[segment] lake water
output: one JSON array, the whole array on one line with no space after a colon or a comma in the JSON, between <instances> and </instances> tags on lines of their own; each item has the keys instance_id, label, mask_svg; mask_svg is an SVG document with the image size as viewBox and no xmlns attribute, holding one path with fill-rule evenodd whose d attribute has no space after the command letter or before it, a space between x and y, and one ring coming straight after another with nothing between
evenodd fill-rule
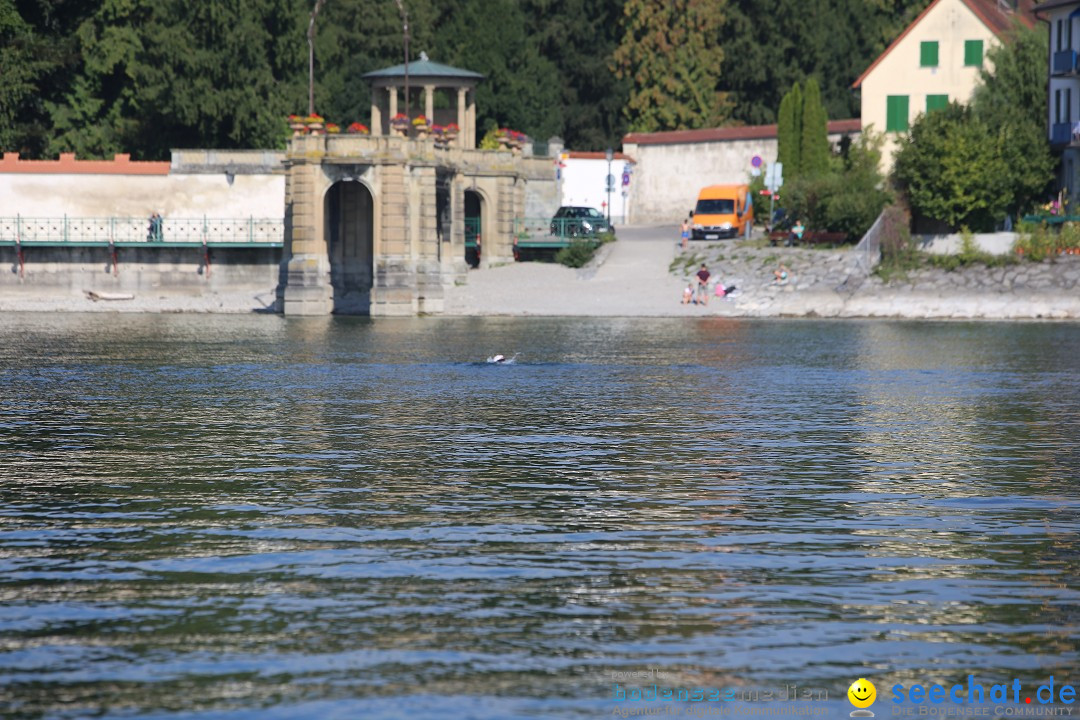
<instances>
[{"instance_id":1,"label":"lake water","mask_svg":"<svg viewBox=\"0 0 1080 720\"><path fill-rule=\"evenodd\" d=\"M873 680L882 699L894 683L1006 682L1080 681L1080 486L1080 325L644 319L285 319L277 316L8 315L0 320L0 716L19 718L418 718L611 717L619 688L647 684L633 673L659 671L660 684L755 691L795 686L828 694L830 713L847 716L846 687L861 675ZM492 353L520 354L514 366L487 365Z\"/></svg>"}]
</instances>

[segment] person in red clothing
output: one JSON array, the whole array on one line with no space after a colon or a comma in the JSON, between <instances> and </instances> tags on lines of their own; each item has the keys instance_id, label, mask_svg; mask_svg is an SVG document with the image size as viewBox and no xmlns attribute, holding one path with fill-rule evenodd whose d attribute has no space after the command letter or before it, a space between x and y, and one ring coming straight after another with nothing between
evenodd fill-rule
<instances>
[{"instance_id":1,"label":"person in red clothing","mask_svg":"<svg viewBox=\"0 0 1080 720\"><path fill-rule=\"evenodd\" d=\"M708 281L711 276L704 262L697 274L698 282L697 292L698 296L698 301L702 304L707 304L708 300Z\"/></svg>"}]
</instances>

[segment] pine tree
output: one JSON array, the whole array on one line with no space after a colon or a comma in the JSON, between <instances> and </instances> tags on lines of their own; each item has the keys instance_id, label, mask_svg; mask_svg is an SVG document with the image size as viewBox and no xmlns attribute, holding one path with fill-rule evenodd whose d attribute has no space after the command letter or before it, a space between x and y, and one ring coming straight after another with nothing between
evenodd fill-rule
<instances>
[{"instance_id":1,"label":"pine tree","mask_svg":"<svg viewBox=\"0 0 1080 720\"><path fill-rule=\"evenodd\" d=\"M719 126L728 118L729 110L726 94L717 91L719 72L724 55L719 43L726 4L720 0L627 0L624 9L622 41L614 53L611 67L619 79L628 78L632 85L625 111L631 130L644 132Z\"/></svg>"},{"instance_id":2,"label":"pine tree","mask_svg":"<svg viewBox=\"0 0 1080 720\"><path fill-rule=\"evenodd\" d=\"M830 149L827 133L827 115L821 100L820 90L816 77L811 77L807 82L806 91L803 97L799 168L801 176L810 177L818 177L828 172Z\"/></svg>"}]
</instances>

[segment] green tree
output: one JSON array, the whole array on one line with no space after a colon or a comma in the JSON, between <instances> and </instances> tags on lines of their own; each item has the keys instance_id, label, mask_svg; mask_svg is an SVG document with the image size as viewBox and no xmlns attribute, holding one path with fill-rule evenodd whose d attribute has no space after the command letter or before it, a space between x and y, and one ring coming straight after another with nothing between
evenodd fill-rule
<instances>
[{"instance_id":1,"label":"green tree","mask_svg":"<svg viewBox=\"0 0 1080 720\"><path fill-rule=\"evenodd\" d=\"M923 217L942 222L955 229L964 225L976 231L992 229L996 221L1004 217L1012 197L1009 178L1009 169L1003 146L1007 139L1003 133L996 133L968 107L952 102L947 108L919 116L895 156L893 175L896 186L905 194L913 211Z\"/></svg>"},{"instance_id":2,"label":"green tree","mask_svg":"<svg viewBox=\"0 0 1080 720\"><path fill-rule=\"evenodd\" d=\"M800 132L801 136L799 148L800 159L799 168L801 174L810 177L820 177L828 172L831 152L828 136L826 111L821 102L819 84L814 76L807 81L806 91L803 95L803 108Z\"/></svg>"},{"instance_id":3,"label":"green tree","mask_svg":"<svg viewBox=\"0 0 1080 720\"><path fill-rule=\"evenodd\" d=\"M784 176L791 179L796 178L800 174L802 133L801 128L801 122L803 102L799 84L795 83L789 92L785 94L780 104L778 123L778 160L782 163Z\"/></svg>"},{"instance_id":4,"label":"green tree","mask_svg":"<svg viewBox=\"0 0 1080 720\"><path fill-rule=\"evenodd\" d=\"M81 156L101 157L131 150L136 157L147 157L153 153L141 153L135 146L139 134L136 105L136 89L133 81L139 53L143 48L143 36L138 29L151 21L153 9L150 0L105 0L95 14L80 25L76 32L82 63L81 71L72 80L62 100L46 104L55 130L49 145L50 154L71 150Z\"/></svg>"},{"instance_id":5,"label":"green tree","mask_svg":"<svg viewBox=\"0 0 1080 720\"><path fill-rule=\"evenodd\" d=\"M230 148L281 146L284 136L283 117L297 107L289 98L288 75L298 75L304 58L299 40L280 45L279 37L303 38L299 31L307 17L303 9L285 0L254 0L243 3L225 0L190 3L180 0L105 0L98 11L77 29L83 65L62 101L48 104L56 132L49 148L53 152L69 150L89 157L129 151L138 158L167 159L170 147L196 146Z\"/></svg>"},{"instance_id":6,"label":"green tree","mask_svg":"<svg viewBox=\"0 0 1080 720\"><path fill-rule=\"evenodd\" d=\"M481 133L494 125L511 127L543 140L563 129L564 121L559 74L553 63L541 55L536 37L527 33L527 17L516 0L466 0L460 7L444 17L438 30L437 45L450 64L485 74L485 79L477 88L478 129Z\"/></svg>"},{"instance_id":7,"label":"green tree","mask_svg":"<svg viewBox=\"0 0 1080 720\"><path fill-rule=\"evenodd\" d=\"M404 63L404 53L402 21L396 4L391 0L328 0L318 18L315 43L315 102L317 111L329 120L345 126L354 121L369 122L371 101L369 84L359 78L365 73ZM415 60L423 50L434 61L453 64L443 53L436 36L444 20L443 12L433 0L408 0L406 4L409 19L410 55ZM302 34L308 23L304 16L300 30L291 30L290 45L301 44L304 59L298 74L289 76L290 97L294 97L290 112L307 112L307 56L306 37ZM412 83L410 89L410 107L413 114L424 112L423 89Z\"/></svg>"},{"instance_id":8,"label":"green tree","mask_svg":"<svg viewBox=\"0 0 1080 720\"><path fill-rule=\"evenodd\" d=\"M618 147L627 129L627 120L623 112L629 98L630 82L628 78L617 79L611 68L612 56L620 38L619 24L625 0L529 0L523 4L529 17L530 33L535 34L542 56L555 65L559 84L563 123L557 132L565 141L567 147L582 149L599 149L607 147Z\"/></svg>"},{"instance_id":9,"label":"green tree","mask_svg":"<svg viewBox=\"0 0 1080 720\"><path fill-rule=\"evenodd\" d=\"M728 118L729 110L726 95L718 90L717 83L724 54L720 41L726 3L719 0L625 0L622 41L613 54L612 67L617 77L630 79L631 89L625 112L631 130L646 132L719 126Z\"/></svg>"},{"instance_id":10,"label":"green tree","mask_svg":"<svg viewBox=\"0 0 1080 720\"><path fill-rule=\"evenodd\" d=\"M816 75L821 83L822 101L829 117L837 119L857 117L860 111L859 97L850 91L852 83L928 4L930 0L741 0L728 5L723 35L725 56L728 60L720 84L720 88L731 93L733 119L750 124L777 123L777 113L782 97L794 84Z\"/></svg>"},{"instance_id":11,"label":"green tree","mask_svg":"<svg viewBox=\"0 0 1080 720\"><path fill-rule=\"evenodd\" d=\"M82 21L96 10L101 0L0 0L0 150L18 151L25 157L44 157L53 130L46 104L61 99L70 84L79 59L74 31Z\"/></svg>"},{"instance_id":12,"label":"green tree","mask_svg":"<svg viewBox=\"0 0 1080 720\"><path fill-rule=\"evenodd\" d=\"M1010 215L1022 214L1048 193L1053 180L1055 163L1045 132L1045 115L1048 101L1045 77L1048 48L1047 34L1040 28L1030 29L1017 24L1006 42L991 49L988 53L986 66L981 73L981 84L976 90L973 101L973 113L995 134L1001 136L1001 145L1008 171L1008 183L1011 195L1005 209Z\"/></svg>"}]
</instances>

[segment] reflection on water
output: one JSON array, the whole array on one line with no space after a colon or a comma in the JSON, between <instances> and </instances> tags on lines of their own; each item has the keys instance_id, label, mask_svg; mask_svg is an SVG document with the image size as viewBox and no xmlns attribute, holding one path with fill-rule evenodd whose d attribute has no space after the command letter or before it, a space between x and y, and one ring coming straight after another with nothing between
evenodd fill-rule
<instances>
[{"instance_id":1,"label":"reflection on water","mask_svg":"<svg viewBox=\"0 0 1080 720\"><path fill-rule=\"evenodd\" d=\"M10 315L0 319L0 712L13 717L593 717L611 708L611 673L659 667L670 683L745 688L812 687L838 698L861 675L886 688L896 682L955 682L974 672L987 681L1075 676L1080 615L1077 488L1080 326L1048 324L481 319L377 321L264 317ZM495 353L520 354L512 367L484 362Z\"/></svg>"}]
</instances>

